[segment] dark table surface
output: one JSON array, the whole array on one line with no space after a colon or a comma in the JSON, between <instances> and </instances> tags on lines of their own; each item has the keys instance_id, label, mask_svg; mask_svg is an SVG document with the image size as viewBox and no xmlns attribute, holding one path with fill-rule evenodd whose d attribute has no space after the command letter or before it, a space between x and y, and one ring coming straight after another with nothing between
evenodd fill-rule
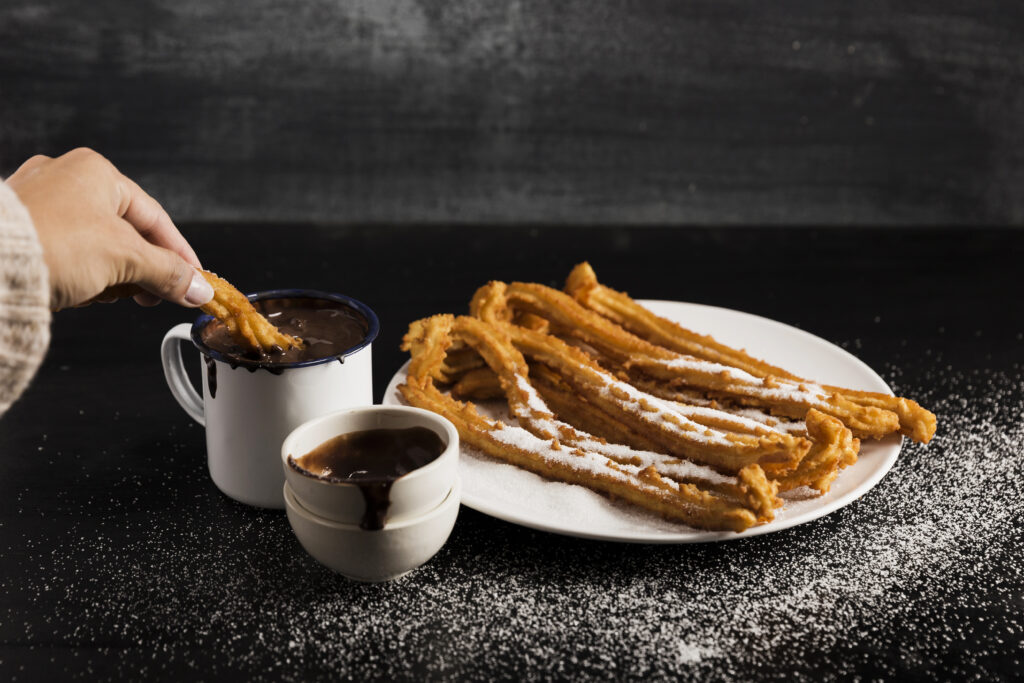
<instances>
[{"instance_id":1,"label":"dark table surface","mask_svg":"<svg viewBox=\"0 0 1024 683\"><path fill-rule=\"evenodd\" d=\"M383 330L374 348L375 397L404 359L397 345L408 322L427 313L464 311L473 289L490 279L530 280L559 286L573 264L588 258L604 282L637 296L699 302L748 311L798 326L850 350L878 371L898 393L915 398L939 414L939 433L929 446L907 443L892 473L861 500L825 518L778 533L714 545L650 546L584 541L518 527L463 508L449 543L423 568L394 583L354 584L325 570L301 550L282 513L248 508L221 495L207 477L203 431L180 410L166 389L156 350L165 329L192 316L168 304L147 311L126 303L63 312L55 318L50 354L30 389L0 422L0 677L21 680L80 678L314 679L319 678L678 678L1018 678L1024 656L1024 543L1022 315L1019 265L1024 255L1024 232L963 230L525 229L201 225L183 229L207 264L248 290L295 286L341 291L369 303L380 315Z\"/></svg>"}]
</instances>

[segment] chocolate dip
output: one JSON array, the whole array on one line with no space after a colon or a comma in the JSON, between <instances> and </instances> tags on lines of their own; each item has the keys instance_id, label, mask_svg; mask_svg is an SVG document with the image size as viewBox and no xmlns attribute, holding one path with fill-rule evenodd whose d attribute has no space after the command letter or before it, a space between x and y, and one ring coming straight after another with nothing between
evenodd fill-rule
<instances>
[{"instance_id":1,"label":"chocolate dip","mask_svg":"<svg viewBox=\"0 0 1024 683\"><path fill-rule=\"evenodd\" d=\"M384 521L390 502L390 490L394 481L406 474L435 460L444 452L446 446L442 438L433 431L422 426L403 429L376 429L353 432L336 437L322 443L309 452L296 458L289 454L288 465L303 474L328 481L352 483L359 487L366 503L366 510L360 524L362 529L377 530L384 528Z\"/></svg>"},{"instance_id":2,"label":"chocolate dip","mask_svg":"<svg viewBox=\"0 0 1024 683\"><path fill-rule=\"evenodd\" d=\"M261 367L321 359L339 355L360 343L368 332L369 324L362 314L345 304L333 300L313 298L279 298L254 301L253 306L282 332L299 337L304 341L303 347L284 350L277 349L266 355L256 355L238 346L220 321L214 320L207 324L201 333L202 341L210 348L223 354L230 363L249 366L255 364Z\"/></svg>"}]
</instances>

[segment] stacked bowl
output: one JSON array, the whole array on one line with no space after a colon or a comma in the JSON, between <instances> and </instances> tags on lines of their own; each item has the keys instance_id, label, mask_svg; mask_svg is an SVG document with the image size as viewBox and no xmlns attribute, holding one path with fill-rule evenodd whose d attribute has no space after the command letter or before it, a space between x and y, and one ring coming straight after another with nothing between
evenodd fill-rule
<instances>
[{"instance_id":1,"label":"stacked bowl","mask_svg":"<svg viewBox=\"0 0 1024 683\"><path fill-rule=\"evenodd\" d=\"M457 472L459 449L459 433L447 419L428 411L405 406L369 406L327 414L304 423L283 441L281 455L285 475L284 494L288 520L302 547L323 565L351 579L367 582L385 581L397 578L422 565L437 553L449 537L459 511L460 487ZM344 472L321 477L296 465L297 459L337 437L374 430L408 430L416 427L431 430L440 440L440 455L425 464L388 481L368 483L356 477L348 481Z\"/></svg>"}]
</instances>

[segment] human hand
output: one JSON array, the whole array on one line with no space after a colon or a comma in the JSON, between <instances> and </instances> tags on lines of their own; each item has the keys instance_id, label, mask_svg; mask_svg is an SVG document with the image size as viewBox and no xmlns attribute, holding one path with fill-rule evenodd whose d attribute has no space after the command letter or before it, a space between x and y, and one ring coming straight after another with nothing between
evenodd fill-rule
<instances>
[{"instance_id":1,"label":"human hand","mask_svg":"<svg viewBox=\"0 0 1024 683\"><path fill-rule=\"evenodd\" d=\"M58 157L35 156L24 163L7 181L31 214L42 247L51 285L51 309L56 310L98 301L107 302L132 295L141 305L156 305L162 298L188 307L197 307L213 298L213 289L196 269L201 267L195 253L160 205L134 182L123 175L103 156L89 149L79 148Z\"/></svg>"}]
</instances>

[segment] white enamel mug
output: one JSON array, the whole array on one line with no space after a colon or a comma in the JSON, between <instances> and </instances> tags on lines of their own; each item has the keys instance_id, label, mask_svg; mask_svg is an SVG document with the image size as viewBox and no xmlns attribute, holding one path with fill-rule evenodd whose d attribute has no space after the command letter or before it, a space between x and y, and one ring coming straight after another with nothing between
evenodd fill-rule
<instances>
[{"instance_id":1,"label":"white enamel mug","mask_svg":"<svg viewBox=\"0 0 1024 683\"><path fill-rule=\"evenodd\" d=\"M371 346L379 331L378 317L365 304L346 296L310 290L289 289L264 292L248 296L252 300L283 298L319 298L343 303L363 316L367 329L362 341L343 353L316 360L274 365L269 368L231 361L203 342L200 333L213 317L203 314L193 323L182 323L169 330L162 340L161 357L166 379L172 394L188 415L206 428L207 458L211 479L223 493L240 502L261 507L283 509L285 505L283 494L284 475L279 457L282 442L295 428L313 418L343 409L372 404ZM196 391L186 373L180 341L190 341L199 350L202 360L202 396Z\"/></svg>"}]
</instances>

